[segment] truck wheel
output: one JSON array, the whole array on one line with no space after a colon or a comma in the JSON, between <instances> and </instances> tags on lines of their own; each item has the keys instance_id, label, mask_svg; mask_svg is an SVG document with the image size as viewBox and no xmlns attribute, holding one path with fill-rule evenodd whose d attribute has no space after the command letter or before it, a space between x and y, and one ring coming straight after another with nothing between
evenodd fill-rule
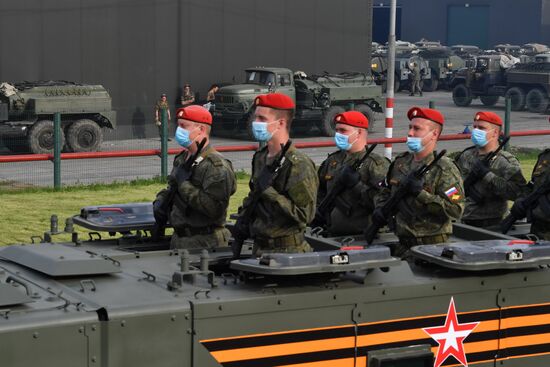
<instances>
[{"instance_id":1,"label":"truck wheel","mask_svg":"<svg viewBox=\"0 0 550 367\"><path fill-rule=\"evenodd\" d=\"M334 118L339 114L345 112L345 108L338 106L330 106L325 112L323 118L321 122L320 129L323 135L331 137L335 135L335 129Z\"/></svg>"},{"instance_id":2,"label":"truck wheel","mask_svg":"<svg viewBox=\"0 0 550 367\"><path fill-rule=\"evenodd\" d=\"M423 91L431 92L436 91L439 85L439 80L436 73L432 70L431 78L429 79L422 80L421 83L424 82L423 85Z\"/></svg>"},{"instance_id":3,"label":"truck wheel","mask_svg":"<svg viewBox=\"0 0 550 367\"><path fill-rule=\"evenodd\" d=\"M360 104L355 107L356 111L360 112L368 118L369 124L368 130L369 132L373 132L375 124L375 114L374 112L368 105L364 104Z\"/></svg>"},{"instance_id":4,"label":"truck wheel","mask_svg":"<svg viewBox=\"0 0 550 367\"><path fill-rule=\"evenodd\" d=\"M526 105L527 109L531 112L541 113L545 112L548 108L549 104L549 99L547 94L542 89L536 88L529 91L526 96Z\"/></svg>"},{"instance_id":5,"label":"truck wheel","mask_svg":"<svg viewBox=\"0 0 550 367\"><path fill-rule=\"evenodd\" d=\"M53 121L49 120L40 120L33 125L29 130L27 137L28 142L29 146L31 152L35 154L49 154L53 153L54 143L54 136ZM65 136L62 128L60 132L61 136L61 147L65 146Z\"/></svg>"},{"instance_id":6,"label":"truck wheel","mask_svg":"<svg viewBox=\"0 0 550 367\"><path fill-rule=\"evenodd\" d=\"M469 89L463 84L458 84L453 88L452 95L453 101L455 105L461 107L465 107L469 106L472 102L473 98L471 93Z\"/></svg>"},{"instance_id":7,"label":"truck wheel","mask_svg":"<svg viewBox=\"0 0 550 367\"><path fill-rule=\"evenodd\" d=\"M499 98L499 96L497 95L490 95L486 96L480 96L480 99L482 103L486 106L493 106L498 102Z\"/></svg>"},{"instance_id":8,"label":"truck wheel","mask_svg":"<svg viewBox=\"0 0 550 367\"><path fill-rule=\"evenodd\" d=\"M92 152L96 151L100 148L103 138L103 134L99 125L94 121L87 119L80 119L71 124L67 130L67 143L71 151L78 152Z\"/></svg>"},{"instance_id":9,"label":"truck wheel","mask_svg":"<svg viewBox=\"0 0 550 367\"><path fill-rule=\"evenodd\" d=\"M525 108L526 98L525 92L521 88L517 87L511 87L505 94L505 98L510 98L511 102L511 109L514 111L520 111L524 109Z\"/></svg>"}]
</instances>

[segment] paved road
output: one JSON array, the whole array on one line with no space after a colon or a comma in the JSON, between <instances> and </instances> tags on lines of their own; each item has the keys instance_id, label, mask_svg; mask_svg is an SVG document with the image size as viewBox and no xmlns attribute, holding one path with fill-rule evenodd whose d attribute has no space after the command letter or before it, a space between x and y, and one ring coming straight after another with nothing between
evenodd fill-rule
<instances>
[{"instance_id":1,"label":"paved road","mask_svg":"<svg viewBox=\"0 0 550 367\"><path fill-rule=\"evenodd\" d=\"M150 178L160 174L160 159L156 157L141 157L137 158L124 158L62 161L62 182L67 185L74 184L104 183L116 181L126 181L138 178ZM396 97L394 133L394 137L405 136L408 124L406 112L412 105L427 106L431 99L447 118L443 134L458 133L463 131L465 123L471 122L476 111L483 109L493 110L503 116L504 112L503 100L494 107L485 107L478 101L474 101L472 106L465 108L456 107L453 103L449 92L440 91L432 93L425 93L423 97L410 97L405 93L398 93ZM53 168L51 162L30 162L26 163L12 163L0 165L0 182L8 181L21 185L51 186L53 181ZM512 112L512 131L539 129L549 129L548 116L526 112ZM103 151L134 149L158 148L160 144L159 139L142 139L138 140L106 141L102 147ZM550 136L512 138L512 145L539 148L550 145ZM225 153L237 170L249 170L252 152ZM242 137L213 137L213 145L237 145L251 143ZM316 163L320 163L333 148L318 148L305 150ZM442 142L438 146L452 151L460 150L469 145L467 140ZM384 134L384 122L383 115L379 114L375 123L374 132L369 135L374 138L382 138ZM332 140L330 138L315 136L319 132L314 129L309 135L294 137L295 142ZM401 152L406 148L403 144L394 145L394 153ZM177 148L176 144L172 140L170 147ZM382 146L376 149L382 154Z\"/></svg>"}]
</instances>

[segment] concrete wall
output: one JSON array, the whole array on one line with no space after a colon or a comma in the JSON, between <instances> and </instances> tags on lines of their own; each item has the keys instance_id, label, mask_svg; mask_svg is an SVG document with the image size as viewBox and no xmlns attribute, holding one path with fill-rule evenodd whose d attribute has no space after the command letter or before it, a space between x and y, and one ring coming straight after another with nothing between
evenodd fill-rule
<instances>
[{"instance_id":1,"label":"concrete wall","mask_svg":"<svg viewBox=\"0 0 550 367\"><path fill-rule=\"evenodd\" d=\"M152 124L153 106L160 93L166 92L172 104L178 100L183 82L189 82L203 97L211 83L243 79L242 68L255 65L282 66L317 74L325 70L333 72L350 70L369 71L372 15L372 2L368 0L279 0L272 2L260 0L18 0L0 2L0 80L5 81L59 79L103 84L110 92L119 115L119 127L115 135L120 138L141 135L154 136L156 131Z\"/></svg>"}]
</instances>

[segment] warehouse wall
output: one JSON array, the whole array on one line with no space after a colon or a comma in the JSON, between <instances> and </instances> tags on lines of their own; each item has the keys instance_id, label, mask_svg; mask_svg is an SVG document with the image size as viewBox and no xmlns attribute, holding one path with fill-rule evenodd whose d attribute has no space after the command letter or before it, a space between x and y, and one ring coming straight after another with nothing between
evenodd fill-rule
<instances>
[{"instance_id":1,"label":"warehouse wall","mask_svg":"<svg viewBox=\"0 0 550 367\"><path fill-rule=\"evenodd\" d=\"M160 93L166 92L172 102L178 101L183 82L189 82L203 97L209 85L216 82L240 81L243 77L242 68L255 65L282 66L317 74L325 70L333 72L349 70L369 71L372 15L372 2L363 0L279 0L275 2L260 0L20 0L0 2L0 80L5 81L59 79L102 84L111 92L115 108L119 114L119 127L115 137L129 137L136 133L131 123L146 121L146 136L155 135L156 130L152 124L153 106Z\"/></svg>"}]
</instances>

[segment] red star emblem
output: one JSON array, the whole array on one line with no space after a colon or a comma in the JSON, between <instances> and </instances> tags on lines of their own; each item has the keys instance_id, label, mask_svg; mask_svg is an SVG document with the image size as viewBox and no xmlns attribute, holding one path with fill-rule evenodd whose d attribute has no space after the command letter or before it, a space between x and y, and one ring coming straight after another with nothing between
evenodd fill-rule
<instances>
[{"instance_id":1,"label":"red star emblem","mask_svg":"<svg viewBox=\"0 0 550 367\"><path fill-rule=\"evenodd\" d=\"M458 322L453 298L451 298L444 325L436 327L426 328L422 329L439 344L436 358L434 363L434 367L440 367L443 362L451 355L455 357L462 365L466 367L468 366L463 343L467 336L478 326L479 322L476 322L460 324Z\"/></svg>"}]
</instances>

